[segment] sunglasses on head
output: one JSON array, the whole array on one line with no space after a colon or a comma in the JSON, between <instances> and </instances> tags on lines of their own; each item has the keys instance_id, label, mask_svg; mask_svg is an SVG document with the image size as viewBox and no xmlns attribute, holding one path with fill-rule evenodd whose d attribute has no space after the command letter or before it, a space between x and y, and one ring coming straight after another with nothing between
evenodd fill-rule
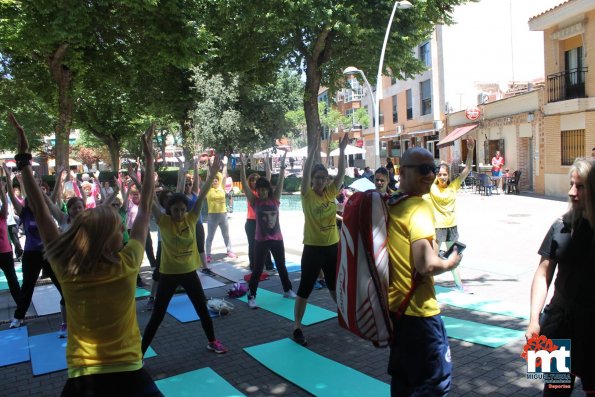
<instances>
[{"instance_id":1,"label":"sunglasses on head","mask_svg":"<svg viewBox=\"0 0 595 397\"><path fill-rule=\"evenodd\" d=\"M402 168L415 168L420 175L426 175L430 173L430 172L436 174L439 172L440 167L432 164L422 164L418 165L401 165Z\"/></svg>"}]
</instances>

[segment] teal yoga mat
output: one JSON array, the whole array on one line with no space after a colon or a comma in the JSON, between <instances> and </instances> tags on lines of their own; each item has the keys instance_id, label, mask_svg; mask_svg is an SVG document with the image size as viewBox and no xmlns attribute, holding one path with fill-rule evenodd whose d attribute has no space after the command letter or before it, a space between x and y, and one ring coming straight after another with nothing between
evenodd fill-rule
<instances>
[{"instance_id":1,"label":"teal yoga mat","mask_svg":"<svg viewBox=\"0 0 595 397\"><path fill-rule=\"evenodd\" d=\"M0 367L14 364L29 361L28 331L26 326L20 326L22 327L0 331Z\"/></svg>"},{"instance_id":2,"label":"teal yoga mat","mask_svg":"<svg viewBox=\"0 0 595 397\"><path fill-rule=\"evenodd\" d=\"M4 273L0 270L0 290L9 290L8 285L6 277ZM15 269L18 280L20 285L22 285L22 281L23 279L21 265L19 264L15 264Z\"/></svg>"},{"instance_id":3,"label":"teal yoga mat","mask_svg":"<svg viewBox=\"0 0 595 397\"><path fill-rule=\"evenodd\" d=\"M162 393L167 397L205 396L214 397L236 397L245 396L210 368L207 367L159 380L155 382Z\"/></svg>"},{"instance_id":4,"label":"teal yoga mat","mask_svg":"<svg viewBox=\"0 0 595 397\"><path fill-rule=\"evenodd\" d=\"M150 295L150 292L143 288L137 287L136 290L135 294L135 298L145 297Z\"/></svg>"},{"instance_id":5,"label":"teal yoga mat","mask_svg":"<svg viewBox=\"0 0 595 397\"><path fill-rule=\"evenodd\" d=\"M301 388L318 397L338 397L385 396L390 395L390 386L387 384L344 365L324 357L301 346L286 337L284 339L243 349L250 355L266 367Z\"/></svg>"},{"instance_id":6,"label":"teal yoga mat","mask_svg":"<svg viewBox=\"0 0 595 397\"><path fill-rule=\"evenodd\" d=\"M487 300L475 295L464 293L440 286L435 286L436 296L439 302L449 305L466 309L491 313L525 319L529 319L529 309L528 305L524 310L523 306L515 305L505 302Z\"/></svg>"},{"instance_id":7,"label":"teal yoga mat","mask_svg":"<svg viewBox=\"0 0 595 397\"><path fill-rule=\"evenodd\" d=\"M446 329L448 337L494 348L502 346L512 341L524 338L524 331L520 331L501 327L484 324L466 320L458 319L446 316L442 316Z\"/></svg>"},{"instance_id":8,"label":"teal yoga mat","mask_svg":"<svg viewBox=\"0 0 595 397\"><path fill-rule=\"evenodd\" d=\"M259 308L265 310L293 321L294 319L294 310L295 300L286 298L279 294L259 288L257 292L256 300ZM326 309L310 304L308 304L302 321L303 325L307 326L333 318L337 317L336 313ZM247 304L247 295L239 299Z\"/></svg>"},{"instance_id":9,"label":"teal yoga mat","mask_svg":"<svg viewBox=\"0 0 595 397\"><path fill-rule=\"evenodd\" d=\"M193 306L190 300L186 294L173 295L167 309L167 313L174 317L179 321L183 323L195 321L201 320L200 319ZM209 311L211 317L217 317L218 313L213 312Z\"/></svg>"}]
</instances>

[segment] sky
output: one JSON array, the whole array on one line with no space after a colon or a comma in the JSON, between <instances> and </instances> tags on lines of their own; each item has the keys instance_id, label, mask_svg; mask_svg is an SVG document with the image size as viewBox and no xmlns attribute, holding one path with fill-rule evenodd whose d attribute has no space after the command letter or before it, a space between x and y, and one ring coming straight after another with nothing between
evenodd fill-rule
<instances>
[{"instance_id":1,"label":"sky","mask_svg":"<svg viewBox=\"0 0 595 397\"><path fill-rule=\"evenodd\" d=\"M531 32L527 20L566 1L566 0L483 0L477 3L470 3L457 7L453 15L456 25L443 27L443 45L446 101L451 103L455 111L475 104L477 93L471 89L473 82L490 82L503 83L511 81L530 81L544 76L543 41L543 31Z\"/></svg>"}]
</instances>

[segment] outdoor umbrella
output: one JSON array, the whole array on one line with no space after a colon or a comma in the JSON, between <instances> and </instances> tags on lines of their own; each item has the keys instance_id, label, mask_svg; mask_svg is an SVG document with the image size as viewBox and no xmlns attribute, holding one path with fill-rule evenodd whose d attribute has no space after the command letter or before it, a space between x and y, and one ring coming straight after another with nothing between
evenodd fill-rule
<instances>
[{"instance_id":1,"label":"outdoor umbrella","mask_svg":"<svg viewBox=\"0 0 595 397\"><path fill-rule=\"evenodd\" d=\"M348 155L365 154L367 150L351 145L347 145L345 149L344 155ZM330 152L331 157L332 156L338 156L340 152L339 148L336 149Z\"/></svg>"},{"instance_id":2,"label":"outdoor umbrella","mask_svg":"<svg viewBox=\"0 0 595 397\"><path fill-rule=\"evenodd\" d=\"M287 153L287 157L307 157L308 153L308 148L307 146ZM321 151L320 153L321 157L327 157L326 153L325 153Z\"/></svg>"},{"instance_id":3,"label":"outdoor umbrella","mask_svg":"<svg viewBox=\"0 0 595 397\"><path fill-rule=\"evenodd\" d=\"M265 158L267 154L271 157L281 157L285 152L285 151L278 148L276 148L275 152L274 150L273 146L264 150L254 153L252 157L257 158Z\"/></svg>"},{"instance_id":4,"label":"outdoor umbrella","mask_svg":"<svg viewBox=\"0 0 595 397\"><path fill-rule=\"evenodd\" d=\"M348 187L361 192L373 189L375 189L375 185L368 179L364 177L360 177L362 178L357 179L352 183L348 186Z\"/></svg>"}]
</instances>

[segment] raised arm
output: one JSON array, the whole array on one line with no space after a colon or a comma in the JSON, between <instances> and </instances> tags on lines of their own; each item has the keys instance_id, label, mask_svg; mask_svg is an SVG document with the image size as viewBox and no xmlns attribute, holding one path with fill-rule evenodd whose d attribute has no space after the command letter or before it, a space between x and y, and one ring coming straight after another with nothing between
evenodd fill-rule
<instances>
[{"instance_id":1,"label":"raised arm","mask_svg":"<svg viewBox=\"0 0 595 397\"><path fill-rule=\"evenodd\" d=\"M475 141L472 137L467 140L467 144L468 152L466 160L465 167L459 176L462 182L466 179L469 174L470 170L471 172L473 157L473 153L475 145Z\"/></svg>"},{"instance_id":2,"label":"raised arm","mask_svg":"<svg viewBox=\"0 0 595 397\"><path fill-rule=\"evenodd\" d=\"M120 189L118 180L115 176L114 179L114 185L112 194L107 197L106 198L102 203L103 206L111 205L113 201L114 201L118 194ZM124 203L121 203L120 207L122 207ZM106 191L103 188L102 193L103 195L103 191Z\"/></svg>"},{"instance_id":3,"label":"raised arm","mask_svg":"<svg viewBox=\"0 0 595 397\"><path fill-rule=\"evenodd\" d=\"M177 182L176 188L176 192L180 193L184 192L184 188L186 176L187 168L188 170L187 164L186 166L188 160L180 164L184 164L179 168Z\"/></svg>"},{"instance_id":4,"label":"raised arm","mask_svg":"<svg viewBox=\"0 0 595 397\"><path fill-rule=\"evenodd\" d=\"M301 188L301 195L305 195L310 188L311 184L311 171L313 166L314 158L317 148L317 144L309 147L308 151L308 155L305 162L303 166L303 172Z\"/></svg>"},{"instance_id":5,"label":"raised arm","mask_svg":"<svg viewBox=\"0 0 595 397\"><path fill-rule=\"evenodd\" d=\"M22 204L19 200L14 193L12 177L12 173L4 163L2 168L4 169L7 181L6 187L9 198L17 215L21 215L20 214L23 208Z\"/></svg>"},{"instance_id":6,"label":"raised arm","mask_svg":"<svg viewBox=\"0 0 595 397\"><path fill-rule=\"evenodd\" d=\"M193 183L191 189L191 193L198 196L200 184L200 176L198 170L198 157L197 159L193 159Z\"/></svg>"},{"instance_id":7,"label":"raised arm","mask_svg":"<svg viewBox=\"0 0 595 397\"><path fill-rule=\"evenodd\" d=\"M141 189L141 198L138 209L138 212L131 230L130 238L137 240L144 246L149 227L150 215L154 191L154 179L152 176L154 172L153 152L152 141L155 128L154 122L145 133L141 136L142 145L145 156L145 162L146 166L145 173Z\"/></svg>"},{"instance_id":8,"label":"raised arm","mask_svg":"<svg viewBox=\"0 0 595 397\"><path fill-rule=\"evenodd\" d=\"M269 160L268 151L265 155L265 176L266 178L270 183L272 175Z\"/></svg>"},{"instance_id":9,"label":"raised arm","mask_svg":"<svg viewBox=\"0 0 595 397\"><path fill-rule=\"evenodd\" d=\"M282 193L283 188L283 184L285 176L285 172L286 166L285 167L286 152L285 152L280 159L280 170L279 175L276 186L274 191L274 195L275 199L279 201Z\"/></svg>"},{"instance_id":10,"label":"raised arm","mask_svg":"<svg viewBox=\"0 0 595 397\"><path fill-rule=\"evenodd\" d=\"M4 187L4 182L0 180L0 201L2 205L2 207L0 210L0 217L4 219L8 218L8 204ZM1 177L3 173L3 169L1 167L0 169L0 177ZM8 181L8 176L7 179Z\"/></svg>"},{"instance_id":11,"label":"raised arm","mask_svg":"<svg viewBox=\"0 0 595 397\"><path fill-rule=\"evenodd\" d=\"M340 189L343 184L345 173L345 157L344 153L348 142L348 135L349 134L345 133L339 144L340 151L339 155L338 166L338 172L334 179L334 183L337 189Z\"/></svg>"},{"instance_id":12,"label":"raised arm","mask_svg":"<svg viewBox=\"0 0 595 397\"><path fill-rule=\"evenodd\" d=\"M17 168L21 170L23 181L28 193L28 204L34 216L42 240L45 245L49 244L59 236L59 232L55 224L45 203L44 195L35 180L30 162L31 158L28 142L23 129L18 123L13 114L9 113L9 122L14 126L17 133L17 150L18 154L14 157L17 163Z\"/></svg>"},{"instance_id":13,"label":"raised arm","mask_svg":"<svg viewBox=\"0 0 595 397\"><path fill-rule=\"evenodd\" d=\"M51 194L51 202L53 203L57 203L59 198L61 198L61 195L63 187L63 183L66 176L64 169L62 167L56 172L55 177L55 179L54 188Z\"/></svg>"},{"instance_id":14,"label":"raised arm","mask_svg":"<svg viewBox=\"0 0 595 397\"><path fill-rule=\"evenodd\" d=\"M60 224L65 222L67 217L67 215L57 206L51 201L51 198L44 194L43 197L48 208L50 212L56 221Z\"/></svg>"},{"instance_id":15,"label":"raised arm","mask_svg":"<svg viewBox=\"0 0 595 397\"><path fill-rule=\"evenodd\" d=\"M213 163L209 166L207 178L203 185L199 195L191 211L197 214L200 213L203 201L211 187L213 181L218 172L220 167L220 163L219 156L215 155L213 159Z\"/></svg>"},{"instance_id":16,"label":"raised arm","mask_svg":"<svg viewBox=\"0 0 595 397\"><path fill-rule=\"evenodd\" d=\"M253 203L255 198L255 197L247 181L245 169L245 162L246 158L244 155L240 154L240 174L242 186L245 195L248 202Z\"/></svg>"}]
</instances>

